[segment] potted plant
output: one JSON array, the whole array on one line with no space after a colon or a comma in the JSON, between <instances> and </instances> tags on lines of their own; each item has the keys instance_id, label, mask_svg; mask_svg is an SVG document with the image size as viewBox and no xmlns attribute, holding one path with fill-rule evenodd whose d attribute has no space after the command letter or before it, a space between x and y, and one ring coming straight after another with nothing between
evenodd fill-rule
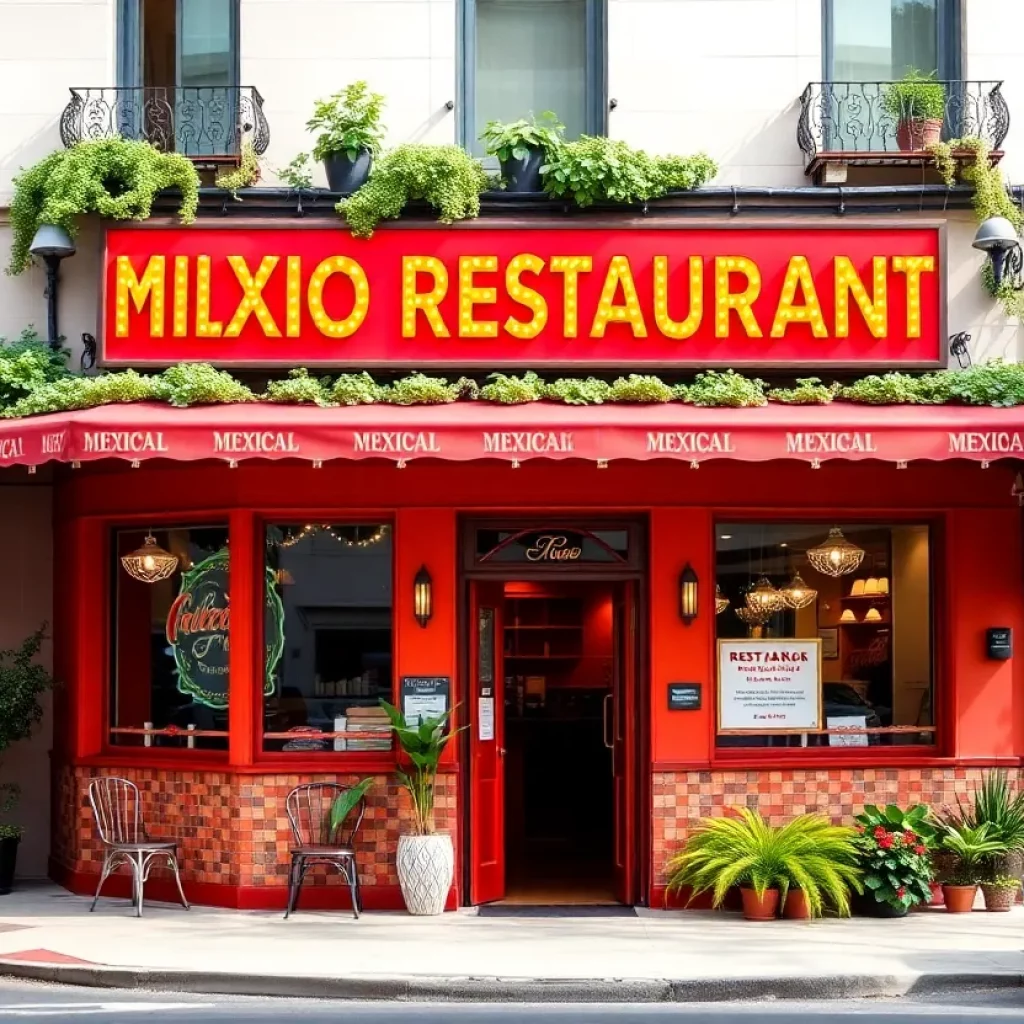
<instances>
[{"instance_id":1,"label":"potted plant","mask_svg":"<svg viewBox=\"0 0 1024 1024\"><path fill-rule=\"evenodd\" d=\"M1020 879L1014 876L997 874L980 884L983 895L986 911L993 912L1008 912L1014 904L1017 894L1021 887Z\"/></svg>"},{"instance_id":2,"label":"potted plant","mask_svg":"<svg viewBox=\"0 0 1024 1024\"><path fill-rule=\"evenodd\" d=\"M927 74L911 67L902 79L885 87L882 96L882 108L897 122L896 137L899 149L905 151L922 151L941 140L946 98L945 86L936 80L935 73Z\"/></svg>"},{"instance_id":3,"label":"potted plant","mask_svg":"<svg viewBox=\"0 0 1024 1024\"><path fill-rule=\"evenodd\" d=\"M547 111L538 116L507 123L495 121L488 122L481 137L486 145L487 153L497 157L501 175L507 191L515 193L541 192L541 168L562 143L564 128L553 112Z\"/></svg>"},{"instance_id":4,"label":"potted plant","mask_svg":"<svg viewBox=\"0 0 1024 1024\"><path fill-rule=\"evenodd\" d=\"M985 862L1004 853L1006 848L1002 842L992 837L989 823L973 827L966 824L953 824L947 823L942 826L941 846L956 857L948 881L942 886L946 910L951 913L970 913L973 909L979 883L985 876Z\"/></svg>"},{"instance_id":5,"label":"potted plant","mask_svg":"<svg viewBox=\"0 0 1024 1024\"><path fill-rule=\"evenodd\" d=\"M741 806L725 817L703 819L680 851L668 864L668 894L690 888L689 902L702 893L712 891L714 907L720 907L733 886L740 886L745 919L753 921L772 920L786 900L790 889L798 886L809 916L820 916L827 902L845 917L849 912L849 890L859 890L854 830L834 826L817 814L802 815L782 826L772 826L756 811Z\"/></svg>"},{"instance_id":6,"label":"potted plant","mask_svg":"<svg viewBox=\"0 0 1024 1024\"><path fill-rule=\"evenodd\" d=\"M409 793L412 803L411 831L399 835L397 854L397 871L401 889L408 911L415 915L438 915L443 912L454 874L454 852L450 834L436 832L434 816L434 790L437 767L444 748L457 731L447 729L452 710L437 718L424 718L416 724L407 723L402 713L389 703L381 701L400 746L411 763L410 771L397 771L399 780Z\"/></svg>"},{"instance_id":7,"label":"potted plant","mask_svg":"<svg viewBox=\"0 0 1024 1024\"><path fill-rule=\"evenodd\" d=\"M904 811L895 805L887 805L883 810L875 805L866 805L862 814L857 816L859 862L863 873L864 893L855 906L859 914L876 917L903 917L913 905L930 903L932 896L931 886L932 868L929 856L929 843L934 840L935 830L928 820L928 808L921 803Z\"/></svg>"},{"instance_id":8,"label":"potted plant","mask_svg":"<svg viewBox=\"0 0 1024 1024\"><path fill-rule=\"evenodd\" d=\"M342 91L315 103L313 116L305 125L309 131L319 133L313 149L313 158L323 162L330 190L341 193L353 193L365 183L369 175L374 158L379 154L384 132L381 117L385 99L382 95L371 91L365 81L357 81L346 86Z\"/></svg>"},{"instance_id":9,"label":"potted plant","mask_svg":"<svg viewBox=\"0 0 1024 1024\"><path fill-rule=\"evenodd\" d=\"M52 676L36 661L45 638L45 624L24 640L19 647L0 651L0 756L15 742L28 738L42 717L41 695L53 686ZM0 825L0 896L12 892L16 865L17 853L22 833L20 826L5 822ZM0 815L6 817L18 801L19 791L16 785L7 783L0 787Z\"/></svg>"}]
</instances>

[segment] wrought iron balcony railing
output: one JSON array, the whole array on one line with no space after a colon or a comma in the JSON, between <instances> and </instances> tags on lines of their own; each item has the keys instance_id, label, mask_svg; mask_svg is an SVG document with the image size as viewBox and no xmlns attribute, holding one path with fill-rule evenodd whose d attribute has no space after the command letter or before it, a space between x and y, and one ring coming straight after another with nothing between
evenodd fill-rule
<instances>
[{"instance_id":1,"label":"wrought iron balcony railing","mask_svg":"<svg viewBox=\"0 0 1024 1024\"><path fill-rule=\"evenodd\" d=\"M250 140L257 154L263 154L269 146L270 134L260 93L253 87L190 86L186 87L105 87L71 88L71 99L62 114L60 126L62 142L69 147L80 141L119 136L130 139L149 141L164 151L175 151L196 160L215 160L239 156L243 140Z\"/></svg>"},{"instance_id":2,"label":"wrought iron balcony railing","mask_svg":"<svg viewBox=\"0 0 1024 1024\"><path fill-rule=\"evenodd\" d=\"M811 82L801 95L801 110L797 131L798 144L804 152L808 171L824 159L847 160L852 163L893 162L903 153L920 155L930 141L976 136L985 139L994 151L999 151L1009 130L1010 114L1001 90L1002 82L945 81L933 83L942 87L942 117L935 117L937 104L927 111L913 108L914 89L894 90L894 82Z\"/></svg>"}]
</instances>

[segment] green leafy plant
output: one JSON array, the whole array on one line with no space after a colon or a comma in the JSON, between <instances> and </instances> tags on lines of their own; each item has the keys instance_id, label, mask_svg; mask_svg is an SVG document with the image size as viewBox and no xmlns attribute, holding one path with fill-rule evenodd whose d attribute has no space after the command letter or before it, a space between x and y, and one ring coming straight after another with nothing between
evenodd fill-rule
<instances>
[{"instance_id":1,"label":"green leafy plant","mask_svg":"<svg viewBox=\"0 0 1024 1024\"><path fill-rule=\"evenodd\" d=\"M489 376L488 381L480 390L480 399L501 404L525 404L540 400L544 394L544 383L536 373L529 371L522 376L514 376L501 373L494 373Z\"/></svg>"},{"instance_id":2,"label":"green leafy plant","mask_svg":"<svg viewBox=\"0 0 1024 1024\"><path fill-rule=\"evenodd\" d=\"M240 188L253 187L259 180L261 172L259 159L252 142L249 138L244 138L241 144L240 159L239 166L235 169L218 174L215 180L217 186L231 193L236 200L240 199L237 193Z\"/></svg>"},{"instance_id":3,"label":"green leafy plant","mask_svg":"<svg viewBox=\"0 0 1024 1024\"><path fill-rule=\"evenodd\" d=\"M837 385L825 386L818 377L797 379L795 388L771 388L767 393L767 398L771 401L787 404L829 404L836 395Z\"/></svg>"},{"instance_id":4,"label":"green leafy plant","mask_svg":"<svg viewBox=\"0 0 1024 1024\"><path fill-rule=\"evenodd\" d=\"M6 408L40 388L68 376L67 361L67 351L63 349L54 349L39 337L32 327L28 327L13 341L0 340L0 408Z\"/></svg>"},{"instance_id":5,"label":"green leafy plant","mask_svg":"<svg viewBox=\"0 0 1024 1024\"><path fill-rule=\"evenodd\" d=\"M608 400L615 402L650 403L665 403L674 399L673 389L655 376L649 375L630 374L626 377L619 377L610 386Z\"/></svg>"},{"instance_id":6,"label":"green leafy plant","mask_svg":"<svg viewBox=\"0 0 1024 1024\"><path fill-rule=\"evenodd\" d=\"M448 724L454 709L439 717L425 718L415 725L407 723L403 715L397 708L382 699L381 704L388 716L393 731L403 752L412 764L409 771L400 770L396 773L400 781L410 794L413 814L413 835L430 835L436 832L434 815L435 783L437 768L445 746L462 728L449 729Z\"/></svg>"},{"instance_id":7,"label":"green leafy plant","mask_svg":"<svg viewBox=\"0 0 1024 1024\"><path fill-rule=\"evenodd\" d=\"M723 407L740 407L761 406L767 403L764 380L748 378L732 370L719 371L709 370L698 374L693 384L685 390L685 401L696 406Z\"/></svg>"},{"instance_id":8,"label":"green leafy plant","mask_svg":"<svg viewBox=\"0 0 1024 1024\"><path fill-rule=\"evenodd\" d=\"M396 381L384 394L384 400L392 404L403 405L430 404L445 404L454 402L461 397L476 397L477 387L474 381L464 377L450 383L446 378L432 377L417 373Z\"/></svg>"},{"instance_id":9,"label":"green leafy plant","mask_svg":"<svg viewBox=\"0 0 1024 1024\"><path fill-rule=\"evenodd\" d=\"M336 208L344 216L355 237L369 238L380 221L398 218L410 201L425 200L437 211L439 221L446 224L479 216L480 195L487 187L487 176L479 163L458 146L407 143L386 154L374 165L369 178L354 194L337 203Z\"/></svg>"},{"instance_id":10,"label":"green leafy plant","mask_svg":"<svg viewBox=\"0 0 1024 1024\"><path fill-rule=\"evenodd\" d=\"M600 202L636 203L658 197L672 191L691 190L704 184L717 174L717 166L707 155L656 157L630 147L624 142L601 136L581 136L578 140L563 144L551 154L542 169L544 187L553 196L569 198L582 208Z\"/></svg>"},{"instance_id":11,"label":"green leafy plant","mask_svg":"<svg viewBox=\"0 0 1024 1024\"><path fill-rule=\"evenodd\" d=\"M540 150L548 154L554 153L563 142L564 127L553 112L545 111L541 115L507 123L495 121L488 122L481 137L486 146L487 153L495 156L503 163L512 159L525 160L532 150Z\"/></svg>"},{"instance_id":12,"label":"green leafy plant","mask_svg":"<svg viewBox=\"0 0 1024 1024\"><path fill-rule=\"evenodd\" d=\"M336 378L331 388L331 399L341 405L348 405L371 404L382 401L387 390L378 384L364 371L358 374L343 374Z\"/></svg>"},{"instance_id":13,"label":"green leafy plant","mask_svg":"<svg viewBox=\"0 0 1024 1024\"><path fill-rule=\"evenodd\" d=\"M987 888L1018 890L1021 888L1021 880L1013 876L1005 875L996 875L985 880L982 885Z\"/></svg>"},{"instance_id":14,"label":"green leafy plant","mask_svg":"<svg viewBox=\"0 0 1024 1024\"><path fill-rule=\"evenodd\" d=\"M312 169L310 163L310 154L302 151L292 159L287 166L277 172L279 179L295 191L299 191L311 189L313 184Z\"/></svg>"},{"instance_id":15,"label":"green leafy plant","mask_svg":"<svg viewBox=\"0 0 1024 1024\"><path fill-rule=\"evenodd\" d=\"M932 869L928 848L935 838L935 828L929 821L929 810L924 804L917 804L904 811L896 805L887 805L883 810L875 805L866 805L863 812L855 818L859 835L857 843L865 890L870 893L875 902L901 910L930 901Z\"/></svg>"},{"instance_id":16,"label":"green leafy plant","mask_svg":"<svg viewBox=\"0 0 1024 1024\"><path fill-rule=\"evenodd\" d=\"M1006 844L994 836L991 826L987 823L971 826L964 823L943 823L941 827L940 847L953 855L955 859L948 884L956 886L976 885L985 879L990 870L988 866L993 859L1007 852Z\"/></svg>"},{"instance_id":17,"label":"green leafy plant","mask_svg":"<svg viewBox=\"0 0 1024 1024\"><path fill-rule=\"evenodd\" d=\"M385 101L385 96L371 91L366 81L356 81L348 85L341 91L325 99L316 101L313 115L306 125L307 130L318 133L312 153L314 159L319 161L344 153L354 162L360 151L365 150L376 156L380 151L384 130L381 120Z\"/></svg>"},{"instance_id":18,"label":"green leafy plant","mask_svg":"<svg viewBox=\"0 0 1024 1024\"><path fill-rule=\"evenodd\" d=\"M230 402L251 402L257 399L249 387L234 378L225 371L215 369L207 364L193 363L180 363L167 368L157 379L157 395L174 406L179 407Z\"/></svg>"},{"instance_id":19,"label":"green leafy plant","mask_svg":"<svg viewBox=\"0 0 1024 1024\"><path fill-rule=\"evenodd\" d=\"M543 397L550 400L577 405L597 405L609 400L611 389L606 381L591 377L584 379L562 378L546 384L543 391Z\"/></svg>"},{"instance_id":20,"label":"green leafy plant","mask_svg":"<svg viewBox=\"0 0 1024 1024\"><path fill-rule=\"evenodd\" d=\"M731 887L742 884L753 888L760 898L768 888L779 888L783 904L790 886L802 889L813 917L821 915L827 903L842 916L848 916L850 890L861 891L857 859L856 834L853 829L832 825L826 818L815 814L800 815L782 826L772 826L755 810L739 806L730 816L703 819L677 855L668 862L668 892L675 893L686 887L691 888L691 899L704 892L712 892L715 907L721 905Z\"/></svg>"},{"instance_id":21,"label":"green leafy plant","mask_svg":"<svg viewBox=\"0 0 1024 1024\"><path fill-rule=\"evenodd\" d=\"M14 197L11 204L10 217L14 235L8 273L19 274L32 262L29 249L36 230L44 223L62 227L74 237L79 216L93 213L115 220L143 220L149 217L155 197L164 190L175 188L182 192L178 215L183 223L194 221L199 199L199 176L191 161L181 154L161 152L149 143L118 138L79 142L70 148L53 152L14 178Z\"/></svg>"},{"instance_id":22,"label":"green leafy plant","mask_svg":"<svg viewBox=\"0 0 1024 1024\"><path fill-rule=\"evenodd\" d=\"M0 651L0 757L15 743L29 737L42 718L43 710L40 700L41 696L55 685L53 677L37 660L46 636L46 623L31 634L17 647ZM0 814L6 816L16 804L19 794L18 786L8 783L0 787ZM0 838L19 838L23 832L19 826L5 823L0 825Z\"/></svg>"},{"instance_id":23,"label":"green leafy plant","mask_svg":"<svg viewBox=\"0 0 1024 1024\"><path fill-rule=\"evenodd\" d=\"M310 376L306 368L295 368L289 371L287 379L268 382L264 400L271 402L293 404L313 404L323 407L331 404L323 381Z\"/></svg>"},{"instance_id":24,"label":"green leafy plant","mask_svg":"<svg viewBox=\"0 0 1024 1024\"><path fill-rule=\"evenodd\" d=\"M902 79L885 87L882 92L882 108L897 121L943 119L945 110L946 92L942 83L936 80L936 73L927 74L911 67Z\"/></svg>"},{"instance_id":25,"label":"green leafy plant","mask_svg":"<svg viewBox=\"0 0 1024 1024\"><path fill-rule=\"evenodd\" d=\"M364 798L375 782L373 778L365 778L358 783L348 788L339 794L333 802L330 811L330 832L332 836L343 826L346 819Z\"/></svg>"},{"instance_id":26,"label":"green leafy plant","mask_svg":"<svg viewBox=\"0 0 1024 1024\"><path fill-rule=\"evenodd\" d=\"M972 829L987 827L989 837L1003 845L1006 853L1019 853L1024 851L1024 791L1013 791L1006 770L996 769L984 773L979 783L975 784L972 796L966 800L958 794L955 808L945 807L938 818L944 825ZM993 859L987 866L991 875L998 875L1002 865Z\"/></svg>"}]
</instances>

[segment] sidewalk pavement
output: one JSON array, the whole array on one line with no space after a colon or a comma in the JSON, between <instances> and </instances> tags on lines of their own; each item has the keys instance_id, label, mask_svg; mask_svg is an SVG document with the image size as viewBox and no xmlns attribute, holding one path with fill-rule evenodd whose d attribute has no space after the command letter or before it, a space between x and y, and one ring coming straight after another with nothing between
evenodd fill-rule
<instances>
[{"instance_id":1,"label":"sidewalk pavement","mask_svg":"<svg viewBox=\"0 0 1024 1024\"><path fill-rule=\"evenodd\" d=\"M1002 914L950 915L938 909L916 912L901 920L866 919L749 923L732 913L637 910L635 917L489 918L467 910L431 919L396 913L367 913L358 921L345 912L301 912L286 921L278 914L147 904L144 918L136 920L126 900L103 899L91 915L88 900L51 885L28 886L0 899L0 975L102 987L327 998L541 1002L649 1002L928 994L955 989L1024 986L1024 907Z\"/></svg>"}]
</instances>

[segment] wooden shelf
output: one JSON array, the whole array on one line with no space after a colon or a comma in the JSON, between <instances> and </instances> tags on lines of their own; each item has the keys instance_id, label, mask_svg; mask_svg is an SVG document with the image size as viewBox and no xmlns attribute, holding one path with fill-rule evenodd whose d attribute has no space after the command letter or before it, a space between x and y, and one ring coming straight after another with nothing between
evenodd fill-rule
<instances>
[{"instance_id":1,"label":"wooden shelf","mask_svg":"<svg viewBox=\"0 0 1024 1024\"><path fill-rule=\"evenodd\" d=\"M842 627L860 627L864 626L873 627L890 627L892 623L888 620L882 619L880 620L863 620L851 622L841 622L837 624Z\"/></svg>"},{"instance_id":2,"label":"wooden shelf","mask_svg":"<svg viewBox=\"0 0 1024 1024\"><path fill-rule=\"evenodd\" d=\"M848 595L840 597L840 601L888 601L892 595L886 593L884 594L856 595Z\"/></svg>"}]
</instances>

